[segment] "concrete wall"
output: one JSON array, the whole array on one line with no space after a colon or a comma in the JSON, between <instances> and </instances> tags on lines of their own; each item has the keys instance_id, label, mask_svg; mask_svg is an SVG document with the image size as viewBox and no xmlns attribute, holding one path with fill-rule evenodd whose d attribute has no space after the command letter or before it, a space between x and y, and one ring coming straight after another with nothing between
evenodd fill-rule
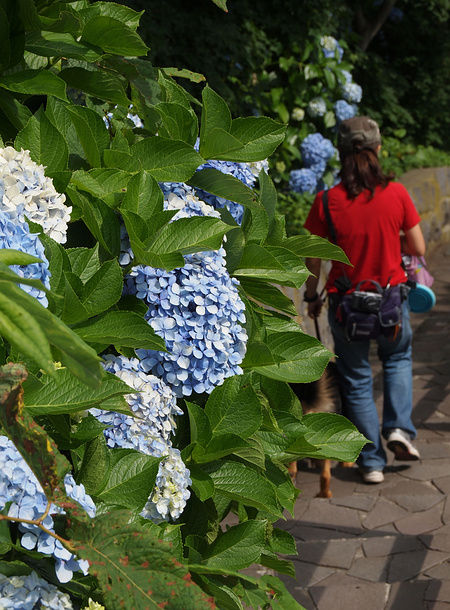
<instances>
[{"instance_id":1,"label":"concrete wall","mask_svg":"<svg viewBox=\"0 0 450 610\"><path fill-rule=\"evenodd\" d=\"M417 208L422 220L421 225L427 244L427 249L430 253L438 243L445 242L450 243L450 167L438 167L413 170L403 175L399 180L407 189ZM306 333L316 337L316 330L314 322L306 317L307 310L306 305L303 301L303 288L299 290L283 287L283 292L293 300L299 314L296 319ZM333 351L333 344L327 321L326 309L319 318L319 332L322 343L329 349ZM323 264L323 276L319 284L319 293L324 285L327 272L329 268L329 264Z\"/></svg>"}]
</instances>

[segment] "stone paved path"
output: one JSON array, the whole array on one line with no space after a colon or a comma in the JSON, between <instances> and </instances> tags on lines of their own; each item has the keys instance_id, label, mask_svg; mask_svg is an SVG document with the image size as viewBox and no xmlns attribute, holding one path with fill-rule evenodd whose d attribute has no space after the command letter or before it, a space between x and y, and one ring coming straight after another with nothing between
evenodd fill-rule
<instances>
[{"instance_id":1,"label":"stone paved path","mask_svg":"<svg viewBox=\"0 0 450 610\"><path fill-rule=\"evenodd\" d=\"M308 610L450 610L450 462L450 244L440 246L427 258L428 266L435 279L433 287L437 298L436 306L425 315L412 314L412 323L415 331L413 343L414 372L414 422L418 430L417 446L421 453L421 460L412 464L390 461L385 472L385 481L378 485L363 485L356 469L346 469L335 464L332 470L332 499L316 499L320 475L305 462L297 474L296 486L302 490L296 504L294 517L276 525L290 531L297 541L298 556L294 557L297 579L282 577L290 592ZM381 408L381 378L379 365L373 367L377 405Z\"/></svg>"}]
</instances>

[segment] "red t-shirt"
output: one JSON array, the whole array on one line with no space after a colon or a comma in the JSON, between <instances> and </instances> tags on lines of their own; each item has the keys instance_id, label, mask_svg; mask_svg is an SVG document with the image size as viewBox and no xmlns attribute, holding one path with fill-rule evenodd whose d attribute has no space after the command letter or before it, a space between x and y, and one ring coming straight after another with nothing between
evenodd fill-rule
<instances>
[{"instance_id":1,"label":"red t-shirt","mask_svg":"<svg viewBox=\"0 0 450 610\"><path fill-rule=\"evenodd\" d=\"M342 183L329 190L328 198L329 210L336 234L337 243L344 251L353 267L334 261L326 285L328 292L336 292L334 281L345 274L352 283L352 290L361 280L370 279L376 280L384 288L387 284L394 285L405 282L407 278L401 263L400 232L413 228L420 222L420 217L405 187L399 183L391 182L383 189L377 186L373 199L369 199L369 192L365 191L352 200L348 198ZM304 226L309 231L313 234L331 239L322 204L322 192L318 192ZM370 285L361 287L370 290Z\"/></svg>"}]
</instances>

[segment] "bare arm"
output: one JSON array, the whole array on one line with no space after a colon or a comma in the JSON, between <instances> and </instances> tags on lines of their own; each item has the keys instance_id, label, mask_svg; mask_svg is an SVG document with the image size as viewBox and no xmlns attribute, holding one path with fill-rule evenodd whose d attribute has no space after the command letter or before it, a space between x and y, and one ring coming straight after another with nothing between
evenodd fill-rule
<instances>
[{"instance_id":1,"label":"bare arm","mask_svg":"<svg viewBox=\"0 0 450 610\"><path fill-rule=\"evenodd\" d=\"M400 236L401 248L402 253L409 255L418 256L424 256L426 249L426 245L420 225L419 223L410 229L405 231L403 235Z\"/></svg>"}]
</instances>

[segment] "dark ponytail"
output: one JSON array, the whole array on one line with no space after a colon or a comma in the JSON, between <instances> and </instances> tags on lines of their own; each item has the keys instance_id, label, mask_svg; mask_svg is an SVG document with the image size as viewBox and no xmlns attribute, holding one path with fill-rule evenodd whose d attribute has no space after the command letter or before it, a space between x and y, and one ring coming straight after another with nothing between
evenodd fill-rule
<instances>
[{"instance_id":1,"label":"dark ponytail","mask_svg":"<svg viewBox=\"0 0 450 610\"><path fill-rule=\"evenodd\" d=\"M374 195L377 186L386 187L390 181L394 178L393 174L385 175L381 168L376 151L372 148L363 146L359 148L356 144L350 152L340 150L341 169L339 173L340 178L349 198L354 199L366 189L370 191L370 200Z\"/></svg>"}]
</instances>

